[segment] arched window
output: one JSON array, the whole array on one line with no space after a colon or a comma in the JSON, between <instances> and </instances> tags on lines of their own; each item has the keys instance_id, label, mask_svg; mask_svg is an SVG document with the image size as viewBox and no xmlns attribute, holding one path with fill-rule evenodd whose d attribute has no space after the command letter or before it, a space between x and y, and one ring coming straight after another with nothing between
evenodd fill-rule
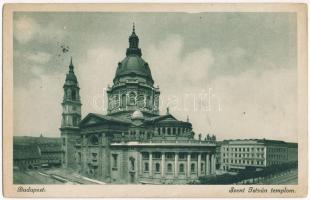
<instances>
[{"instance_id":1,"label":"arched window","mask_svg":"<svg viewBox=\"0 0 310 200\"><path fill-rule=\"evenodd\" d=\"M195 173L195 164L193 162L191 165L191 172L194 173Z\"/></svg>"},{"instance_id":2,"label":"arched window","mask_svg":"<svg viewBox=\"0 0 310 200\"><path fill-rule=\"evenodd\" d=\"M121 101L121 106L122 108L126 108L126 94L122 94Z\"/></svg>"},{"instance_id":3,"label":"arched window","mask_svg":"<svg viewBox=\"0 0 310 200\"><path fill-rule=\"evenodd\" d=\"M74 90L72 90L72 97L71 98L72 100L76 100L76 91Z\"/></svg>"},{"instance_id":4,"label":"arched window","mask_svg":"<svg viewBox=\"0 0 310 200\"><path fill-rule=\"evenodd\" d=\"M182 162L179 166L179 171L180 173L184 173L184 164Z\"/></svg>"},{"instance_id":5,"label":"arched window","mask_svg":"<svg viewBox=\"0 0 310 200\"><path fill-rule=\"evenodd\" d=\"M130 157L129 161L130 159L130 168L131 170L135 170L135 159L132 157Z\"/></svg>"},{"instance_id":6,"label":"arched window","mask_svg":"<svg viewBox=\"0 0 310 200\"><path fill-rule=\"evenodd\" d=\"M161 164L157 163L156 162L155 167L156 172L160 172L160 165Z\"/></svg>"},{"instance_id":7,"label":"arched window","mask_svg":"<svg viewBox=\"0 0 310 200\"><path fill-rule=\"evenodd\" d=\"M118 166L118 154L112 154L113 161L112 166L113 170L116 170Z\"/></svg>"},{"instance_id":8,"label":"arched window","mask_svg":"<svg viewBox=\"0 0 310 200\"><path fill-rule=\"evenodd\" d=\"M67 93L66 97L70 99L71 97L71 89L67 89L66 95Z\"/></svg>"},{"instance_id":9,"label":"arched window","mask_svg":"<svg viewBox=\"0 0 310 200\"><path fill-rule=\"evenodd\" d=\"M172 164L170 163L168 164L167 165L167 172L172 172Z\"/></svg>"},{"instance_id":10,"label":"arched window","mask_svg":"<svg viewBox=\"0 0 310 200\"><path fill-rule=\"evenodd\" d=\"M99 140L97 136L93 135L90 137L90 143L93 145L98 145L99 144Z\"/></svg>"},{"instance_id":11,"label":"arched window","mask_svg":"<svg viewBox=\"0 0 310 200\"><path fill-rule=\"evenodd\" d=\"M73 126L77 126L78 124L78 120L76 116L73 116Z\"/></svg>"},{"instance_id":12,"label":"arched window","mask_svg":"<svg viewBox=\"0 0 310 200\"><path fill-rule=\"evenodd\" d=\"M119 95L115 95L114 98L114 108L120 107L119 106L120 104L119 99Z\"/></svg>"},{"instance_id":13,"label":"arched window","mask_svg":"<svg viewBox=\"0 0 310 200\"><path fill-rule=\"evenodd\" d=\"M151 99L150 96L147 96L146 101L146 105L149 109L150 108L152 107L151 103Z\"/></svg>"},{"instance_id":14,"label":"arched window","mask_svg":"<svg viewBox=\"0 0 310 200\"><path fill-rule=\"evenodd\" d=\"M144 108L145 106L144 95L139 95L137 101L138 107L140 108Z\"/></svg>"},{"instance_id":15,"label":"arched window","mask_svg":"<svg viewBox=\"0 0 310 200\"><path fill-rule=\"evenodd\" d=\"M149 170L149 164L148 163L144 163L144 172L148 172Z\"/></svg>"},{"instance_id":16,"label":"arched window","mask_svg":"<svg viewBox=\"0 0 310 200\"><path fill-rule=\"evenodd\" d=\"M135 105L136 103L136 96L134 92L131 92L129 95L129 104L131 105Z\"/></svg>"}]
</instances>

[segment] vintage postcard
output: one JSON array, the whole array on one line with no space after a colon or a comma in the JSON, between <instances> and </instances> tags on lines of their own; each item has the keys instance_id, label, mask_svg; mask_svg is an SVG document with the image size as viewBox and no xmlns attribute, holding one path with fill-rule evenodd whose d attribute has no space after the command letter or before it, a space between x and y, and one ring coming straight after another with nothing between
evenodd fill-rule
<instances>
[{"instance_id":1,"label":"vintage postcard","mask_svg":"<svg viewBox=\"0 0 310 200\"><path fill-rule=\"evenodd\" d=\"M306 197L308 188L307 117L307 6L303 4L5 4L3 12L3 92L4 96L3 163L3 173L4 195L8 197Z\"/></svg>"}]
</instances>

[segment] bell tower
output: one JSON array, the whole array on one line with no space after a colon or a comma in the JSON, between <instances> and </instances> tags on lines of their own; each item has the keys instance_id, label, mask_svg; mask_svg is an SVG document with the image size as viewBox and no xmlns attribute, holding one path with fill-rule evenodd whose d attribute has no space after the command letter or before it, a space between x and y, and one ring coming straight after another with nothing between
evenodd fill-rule
<instances>
[{"instance_id":1,"label":"bell tower","mask_svg":"<svg viewBox=\"0 0 310 200\"><path fill-rule=\"evenodd\" d=\"M74 73L74 67L72 61L72 57L69 66L69 71L66 77L65 83L63 87L64 91L64 95L62 105L63 110L62 115L62 119L60 131L61 131L62 145L63 152L62 161L62 165L65 167L75 168L75 152L74 147L76 140L80 135L79 123L81 120L81 107L82 105L80 99L79 90L80 90L77 79Z\"/></svg>"}]
</instances>

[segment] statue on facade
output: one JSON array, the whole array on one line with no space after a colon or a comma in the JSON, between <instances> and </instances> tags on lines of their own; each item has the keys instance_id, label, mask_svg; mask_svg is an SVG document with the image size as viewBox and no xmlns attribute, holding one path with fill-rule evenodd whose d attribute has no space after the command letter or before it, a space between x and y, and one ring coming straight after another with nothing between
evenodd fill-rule
<instances>
[{"instance_id":1,"label":"statue on facade","mask_svg":"<svg viewBox=\"0 0 310 200\"><path fill-rule=\"evenodd\" d=\"M214 136L213 134L211 140L214 141L216 140L215 134Z\"/></svg>"},{"instance_id":2,"label":"statue on facade","mask_svg":"<svg viewBox=\"0 0 310 200\"><path fill-rule=\"evenodd\" d=\"M210 135L208 133L207 135L207 140L210 141L211 139Z\"/></svg>"}]
</instances>

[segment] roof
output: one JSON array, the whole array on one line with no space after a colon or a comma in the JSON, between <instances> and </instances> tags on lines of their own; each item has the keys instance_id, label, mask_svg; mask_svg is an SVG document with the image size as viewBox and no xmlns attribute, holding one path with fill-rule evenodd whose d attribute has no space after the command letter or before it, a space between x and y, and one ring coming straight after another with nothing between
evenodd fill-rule
<instances>
[{"instance_id":1,"label":"roof","mask_svg":"<svg viewBox=\"0 0 310 200\"><path fill-rule=\"evenodd\" d=\"M129 38L129 47L126 52L126 57L120 62L118 64L114 80L115 80L122 76L138 76L143 77L149 80L152 84L154 83L148 63L144 61L141 57L142 55L141 50L139 47L139 39L135 32L135 28L133 28L133 30L132 34Z\"/></svg>"},{"instance_id":2,"label":"roof","mask_svg":"<svg viewBox=\"0 0 310 200\"><path fill-rule=\"evenodd\" d=\"M287 145L289 148L298 148L298 143L296 143L288 142Z\"/></svg>"},{"instance_id":3,"label":"roof","mask_svg":"<svg viewBox=\"0 0 310 200\"><path fill-rule=\"evenodd\" d=\"M62 151L61 144L42 144L40 145L39 146L39 147L42 153L45 152L51 152L49 153L54 152L58 152Z\"/></svg>"},{"instance_id":4,"label":"roof","mask_svg":"<svg viewBox=\"0 0 310 200\"><path fill-rule=\"evenodd\" d=\"M165 114L167 115L162 115L149 118L146 119L146 122L149 123L159 122L162 123L172 123L170 122L177 123L186 123L191 124L188 122L186 122L178 120L172 115L170 114Z\"/></svg>"},{"instance_id":5,"label":"roof","mask_svg":"<svg viewBox=\"0 0 310 200\"><path fill-rule=\"evenodd\" d=\"M164 119L167 118L171 117L172 119L176 120L176 118L170 114L165 114L167 115L161 115L153 117L146 119L149 121L159 121Z\"/></svg>"},{"instance_id":6,"label":"roof","mask_svg":"<svg viewBox=\"0 0 310 200\"><path fill-rule=\"evenodd\" d=\"M122 76L129 75L136 75L141 76L153 81L153 80L149 66L140 56L133 54L134 55L129 55L124 58L118 65L118 67L116 71L115 78Z\"/></svg>"},{"instance_id":7,"label":"roof","mask_svg":"<svg viewBox=\"0 0 310 200\"><path fill-rule=\"evenodd\" d=\"M263 138L265 139L241 139L229 140L225 140L224 139L223 144L226 144L235 143L235 144L239 142L244 144L247 143L261 143L267 145L285 145L289 144L285 142L280 140L270 140Z\"/></svg>"},{"instance_id":8,"label":"roof","mask_svg":"<svg viewBox=\"0 0 310 200\"><path fill-rule=\"evenodd\" d=\"M105 115L94 113L89 113L80 123L80 125L83 125L87 123L88 121L88 124L97 124L103 121L107 121L112 122L119 123L127 125L131 124L131 121L124 119L119 118L107 115Z\"/></svg>"},{"instance_id":9,"label":"roof","mask_svg":"<svg viewBox=\"0 0 310 200\"><path fill-rule=\"evenodd\" d=\"M132 123L128 120L127 120L120 118L110 116L106 115L99 114L95 113L89 113L97 117L110 121L118 122L123 123Z\"/></svg>"},{"instance_id":10,"label":"roof","mask_svg":"<svg viewBox=\"0 0 310 200\"><path fill-rule=\"evenodd\" d=\"M15 146L16 145L30 145L30 144L34 145L49 144L61 144L61 138L59 137L53 137L55 138L49 137L41 137L23 136L14 136L13 141Z\"/></svg>"},{"instance_id":11,"label":"roof","mask_svg":"<svg viewBox=\"0 0 310 200\"><path fill-rule=\"evenodd\" d=\"M137 125L131 120L126 118L122 118L117 116L106 115L94 113L90 113L80 122L80 126L100 124L105 122L105 121L123 124L124 125ZM144 117L144 120L142 124L144 125L152 123L168 123L166 124L173 123L186 123L190 125L192 123L180 121L170 114L166 114L168 115L163 115L151 117Z\"/></svg>"},{"instance_id":12,"label":"roof","mask_svg":"<svg viewBox=\"0 0 310 200\"><path fill-rule=\"evenodd\" d=\"M40 151L37 145L14 145L13 148L13 159L38 159L42 156L41 155Z\"/></svg>"},{"instance_id":13,"label":"roof","mask_svg":"<svg viewBox=\"0 0 310 200\"><path fill-rule=\"evenodd\" d=\"M74 67L72 63L72 57L70 63L69 68L69 72L66 76L66 80L65 85L71 85L73 82L73 84L77 84L77 79L74 73Z\"/></svg>"}]
</instances>

